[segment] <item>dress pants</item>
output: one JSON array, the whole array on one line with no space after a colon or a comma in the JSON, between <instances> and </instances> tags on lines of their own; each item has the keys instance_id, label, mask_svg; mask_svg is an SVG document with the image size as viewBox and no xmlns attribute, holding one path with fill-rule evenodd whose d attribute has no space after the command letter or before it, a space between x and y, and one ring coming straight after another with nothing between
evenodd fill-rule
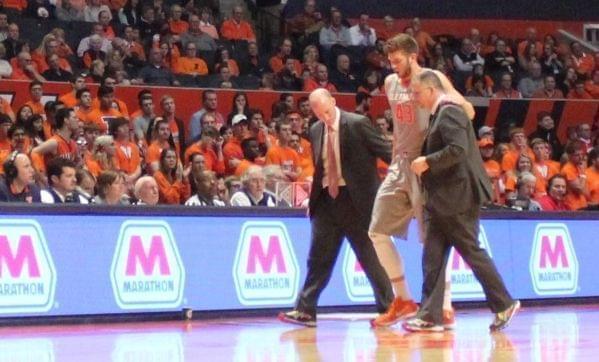
<instances>
[{"instance_id":1,"label":"dress pants","mask_svg":"<svg viewBox=\"0 0 599 362\"><path fill-rule=\"evenodd\" d=\"M369 221L361 218L351 199L346 187L340 187L338 196L334 199L329 196L326 189L322 192L314 210L312 210L312 220L311 245L308 258L308 270L304 286L299 295L296 307L299 311L315 316L319 296L329 281L344 238L347 238L373 289L378 312L382 313L386 311L393 299L393 291L388 277L380 263L368 234L368 227Z\"/></svg>"},{"instance_id":2,"label":"dress pants","mask_svg":"<svg viewBox=\"0 0 599 362\"><path fill-rule=\"evenodd\" d=\"M489 307L495 313L505 310L512 304L513 300L506 288L493 262L484 249L480 248L478 238L480 209L474 206L473 209L461 214L451 215L440 215L425 208L424 220L425 224L425 239L422 265L424 278L423 283L421 307L416 317L437 324L442 324L442 310L445 285L445 274L448 257L452 246L458 251L464 260L471 268L475 276L480 283L486 296Z\"/></svg>"}]
</instances>

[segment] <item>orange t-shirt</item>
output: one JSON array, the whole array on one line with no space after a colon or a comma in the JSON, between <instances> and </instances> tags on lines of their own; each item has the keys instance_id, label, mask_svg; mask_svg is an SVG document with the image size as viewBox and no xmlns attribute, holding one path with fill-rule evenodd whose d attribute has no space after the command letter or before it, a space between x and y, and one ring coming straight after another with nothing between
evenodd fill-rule
<instances>
[{"instance_id":1,"label":"orange t-shirt","mask_svg":"<svg viewBox=\"0 0 599 362\"><path fill-rule=\"evenodd\" d=\"M590 197L589 203L594 204L599 204L599 171L594 167L590 167L586 169L585 173L587 177L587 190L589 191Z\"/></svg>"},{"instance_id":2,"label":"orange t-shirt","mask_svg":"<svg viewBox=\"0 0 599 362\"><path fill-rule=\"evenodd\" d=\"M167 141L165 144L160 144L159 141L153 141L148 147L146 157L146 163L149 167L153 162L159 162L160 160L160 155L164 148L171 148Z\"/></svg>"},{"instance_id":3,"label":"orange t-shirt","mask_svg":"<svg viewBox=\"0 0 599 362\"><path fill-rule=\"evenodd\" d=\"M37 171L45 173L46 169L46 166L50 160L56 157L60 157L74 161L76 157L77 153L77 145L75 141L71 139L67 140L57 133L49 138L55 140L57 144L56 150L54 154L47 154L43 156L33 151L31 155L32 160L32 164Z\"/></svg>"},{"instance_id":4,"label":"orange t-shirt","mask_svg":"<svg viewBox=\"0 0 599 362\"><path fill-rule=\"evenodd\" d=\"M114 108L121 113L122 117L129 118L129 114L127 106L122 100L114 98L113 108ZM99 109L100 107L100 102L98 98L94 98L92 101L91 107L95 109Z\"/></svg>"},{"instance_id":5,"label":"orange t-shirt","mask_svg":"<svg viewBox=\"0 0 599 362\"><path fill-rule=\"evenodd\" d=\"M97 108L88 113L86 117L81 120L85 123L94 123L98 125L103 133L108 133L109 125L112 119L123 116L119 111L113 108L106 111L100 110L102 109Z\"/></svg>"},{"instance_id":6,"label":"orange t-shirt","mask_svg":"<svg viewBox=\"0 0 599 362\"><path fill-rule=\"evenodd\" d=\"M244 159L243 152L240 141L233 137L224 145L223 149L223 153L225 161L226 174L229 175L234 174L235 169L230 167L229 162L232 159L236 159L240 160Z\"/></svg>"},{"instance_id":7,"label":"orange t-shirt","mask_svg":"<svg viewBox=\"0 0 599 362\"><path fill-rule=\"evenodd\" d=\"M71 91L69 92L64 94L59 97L59 101L60 101L64 103L66 107L71 108L75 107L77 105L78 101L75 96L75 94Z\"/></svg>"},{"instance_id":8,"label":"orange t-shirt","mask_svg":"<svg viewBox=\"0 0 599 362\"><path fill-rule=\"evenodd\" d=\"M283 147L276 145L272 145L266 154L266 165L272 164L279 165L284 172L295 172L300 164L300 159L298 153L293 149L289 147Z\"/></svg>"},{"instance_id":9,"label":"orange t-shirt","mask_svg":"<svg viewBox=\"0 0 599 362\"><path fill-rule=\"evenodd\" d=\"M311 78L310 78L308 79L307 79L304 85L303 91L308 92L314 91L315 90L319 88L324 88L328 90L330 92L337 92L335 85L328 81L327 80L326 84L322 84L318 82Z\"/></svg>"},{"instance_id":10,"label":"orange t-shirt","mask_svg":"<svg viewBox=\"0 0 599 362\"><path fill-rule=\"evenodd\" d=\"M172 183L169 182L167 177L158 169L153 176L158 184L159 192L159 199L160 203L165 204L180 204L186 201L189 195L187 191L188 189L183 182L179 181L175 181Z\"/></svg>"},{"instance_id":11,"label":"orange t-shirt","mask_svg":"<svg viewBox=\"0 0 599 362\"><path fill-rule=\"evenodd\" d=\"M4 0L3 2L3 6L8 8L12 8L21 11L27 8L27 0Z\"/></svg>"},{"instance_id":12,"label":"orange t-shirt","mask_svg":"<svg viewBox=\"0 0 599 362\"><path fill-rule=\"evenodd\" d=\"M177 74L192 74L205 75L209 73L208 68L206 62L200 58L180 57L174 70Z\"/></svg>"},{"instance_id":13,"label":"orange t-shirt","mask_svg":"<svg viewBox=\"0 0 599 362\"><path fill-rule=\"evenodd\" d=\"M280 55L277 54L270 58L269 63L271 69L275 74L280 72L284 68L285 64L283 60ZM294 61L294 69L298 75L302 75L302 65L300 61L296 59Z\"/></svg>"},{"instance_id":14,"label":"orange t-shirt","mask_svg":"<svg viewBox=\"0 0 599 362\"><path fill-rule=\"evenodd\" d=\"M228 19L230 20L225 20L222 24L220 33L223 38L229 40L248 40L246 41L256 40L256 37L251 26L248 22L242 20L238 24L232 19Z\"/></svg>"},{"instance_id":15,"label":"orange t-shirt","mask_svg":"<svg viewBox=\"0 0 599 362\"><path fill-rule=\"evenodd\" d=\"M498 162L492 159L484 161L484 167L488 176L491 180L493 189L493 202L501 202L502 200L501 191L499 185L499 181L501 177L502 173L501 167Z\"/></svg>"},{"instance_id":16,"label":"orange t-shirt","mask_svg":"<svg viewBox=\"0 0 599 362\"><path fill-rule=\"evenodd\" d=\"M177 21L171 19L171 20L168 21L170 33L178 35L184 33L188 30L189 26L189 23L185 21L181 20L177 20Z\"/></svg>"},{"instance_id":17,"label":"orange t-shirt","mask_svg":"<svg viewBox=\"0 0 599 362\"><path fill-rule=\"evenodd\" d=\"M583 194L576 194L571 191L569 187L567 193L564 199L564 203L569 206L571 210L577 210L588 206L586 198ZM568 183L577 180L581 174L581 172L576 165L572 164L571 162L567 162L561 169L561 173L565 176Z\"/></svg>"},{"instance_id":18,"label":"orange t-shirt","mask_svg":"<svg viewBox=\"0 0 599 362\"><path fill-rule=\"evenodd\" d=\"M29 106L32 110L33 113L36 114L42 115L44 119L46 118L45 115L44 105L40 102L34 102L30 100L23 105L25 105Z\"/></svg>"},{"instance_id":19,"label":"orange t-shirt","mask_svg":"<svg viewBox=\"0 0 599 362\"><path fill-rule=\"evenodd\" d=\"M141 161L139 149L135 143L129 141L123 142L115 141L116 150L116 154L118 169L124 172L129 175L133 174L140 165Z\"/></svg>"},{"instance_id":20,"label":"orange t-shirt","mask_svg":"<svg viewBox=\"0 0 599 362\"><path fill-rule=\"evenodd\" d=\"M503 156L501 164L501 168L504 172L513 171L515 170L517 165L516 163L520 155L520 151L516 150L510 150ZM534 152L527 146L525 153L531 160L531 162L534 162L535 158Z\"/></svg>"},{"instance_id":21,"label":"orange t-shirt","mask_svg":"<svg viewBox=\"0 0 599 362\"><path fill-rule=\"evenodd\" d=\"M196 142L192 145L186 149L184 156L186 164L192 154L197 153L204 155L205 169L213 171L220 175L225 173L225 164L224 160L218 160L218 157L215 151L211 149L203 150L200 144Z\"/></svg>"}]
</instances>

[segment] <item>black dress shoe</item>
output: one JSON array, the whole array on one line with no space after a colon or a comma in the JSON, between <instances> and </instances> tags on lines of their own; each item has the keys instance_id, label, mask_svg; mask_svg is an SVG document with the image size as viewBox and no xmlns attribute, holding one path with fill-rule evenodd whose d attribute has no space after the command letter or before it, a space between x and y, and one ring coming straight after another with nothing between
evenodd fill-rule
<instances>
[{"instance_id":1,"label":"black dress shoe","mask_svg":"<svg viewBox=\"0 0 599 362\"><path fill-rule=\"evenodd\" d=\"M520 301L516 300L511 306L504 311L495 314L495 319L489 327L492 332L497 331L504 329L508 325L510 321L520 308Z\"/></svg>"}]
</instances>

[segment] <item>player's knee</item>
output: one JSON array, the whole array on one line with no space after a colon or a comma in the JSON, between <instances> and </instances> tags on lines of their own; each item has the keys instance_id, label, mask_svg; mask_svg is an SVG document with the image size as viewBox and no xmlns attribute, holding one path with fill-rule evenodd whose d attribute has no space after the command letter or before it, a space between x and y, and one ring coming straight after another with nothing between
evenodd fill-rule
<instances>
[{"instance_id":1,"label":"player's knee","mask_svg":"<svg viewBox=\"0 0 599 362\"><path fill-rule=\"evenodd\" d=\"M388 236L383 234L371 231L368 232L370 238L374 244L379 244L387 242L387 241L389 238Z\"/></svg>"}]
</instances>

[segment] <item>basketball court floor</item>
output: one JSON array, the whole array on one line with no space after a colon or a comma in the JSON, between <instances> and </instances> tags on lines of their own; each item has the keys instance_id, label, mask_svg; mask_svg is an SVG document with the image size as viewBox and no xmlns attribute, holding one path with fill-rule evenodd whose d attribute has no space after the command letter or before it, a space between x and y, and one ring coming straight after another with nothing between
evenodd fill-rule
<instances>
[{"instance_id":1,"label":"basketball court floor","mask_svg":"<svg viewBox=\"0 0 599 362\"><path fill-rule=\"evenodd\" d=\"M545 362L582 361L599 361L599 304L586 306L524 307L505 331L491 334L487 330L493 316L485 309L458 310L457 315L457 326L454 331L436 334L417 334L404 332L399 325L391 328L372 330L367 322L374 314L339 313L318 315L318 328L304 328L281 323L274 317L136 323L0 327L0 361L129 361L175 362L182 361L432 361L539 361Z\"/></svg>"}]
</instances>

